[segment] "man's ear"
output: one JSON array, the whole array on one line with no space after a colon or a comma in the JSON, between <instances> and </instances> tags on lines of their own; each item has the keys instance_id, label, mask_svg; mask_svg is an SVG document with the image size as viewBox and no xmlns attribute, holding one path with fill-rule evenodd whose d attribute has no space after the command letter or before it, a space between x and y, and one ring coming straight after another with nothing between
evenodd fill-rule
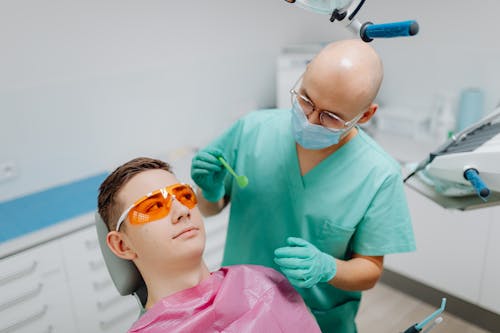
<instances>
[{"instance_id":1,"label":"man's ear","mask_svg":"<svg viewBox=\"0 0 500 333\"><path fill-rule=\"evenodd\" d=\"M126 235L120 232L114 231L110 231L107 235L106 241L108 246L113 253L120 258L130 260L136 259L137 255L133 249L129 246L129 240Z\"/></svg>"},{"instance_id":2,"label":"man's ear","mask_svg":"<svg viewBox=\"0 0 500 333\"><path fill-rule=\"evenodd\" d=\"M378 104L371 104L360 119L359 119L358 123L365 123L371 119L378 109Z\"/></svg>"}]
</instances>

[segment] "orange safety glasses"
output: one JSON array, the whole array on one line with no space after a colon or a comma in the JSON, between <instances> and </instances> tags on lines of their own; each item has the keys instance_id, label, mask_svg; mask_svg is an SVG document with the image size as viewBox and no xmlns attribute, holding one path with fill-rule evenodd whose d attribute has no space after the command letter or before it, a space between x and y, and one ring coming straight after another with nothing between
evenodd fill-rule
<instances>
[{"instance_id":1,"label":"orange safety glasses","mask_svg":"<svg viewBox=\"0 0 500 333\"><path fill-rule=\"evenodd\" d=\"M138 225L152 222L165 217L169 214L171 207L173 198L174 198L189 209L191 209L195 207L197 203L197 198L192 188L186 184L174 184L163 188L159 189L152 192L143 197L138 200L126 210L122 214L119 219L116 227L116 231L119 231L120 226L128 216L130 223L134 225Z\"/></svg>"}]
</instances>

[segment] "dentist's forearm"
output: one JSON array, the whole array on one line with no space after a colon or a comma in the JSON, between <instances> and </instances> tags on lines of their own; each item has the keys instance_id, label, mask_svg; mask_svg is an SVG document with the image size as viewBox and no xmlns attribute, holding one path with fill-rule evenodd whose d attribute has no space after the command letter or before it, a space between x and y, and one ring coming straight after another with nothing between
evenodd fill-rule
<instances>
[{"instance_id":1,"label":"dentist's forearm","mask_svg":"<svg viewBox=\"0 0 500 333\"><path fill-rule=\"evenodd\" d=\"M199 209L203 216L207 217L212 216L217 214L226 206L229 201L230 200L226 200L223 196L223 198L216 202L211 202L205 199L203 195L201 190L198 189L197 193L198 205Z\"/></svg>"},{"instance_id":2,"label":"dentist's forearm","mask_svg":"<svg viewBox=\"0 0 500 333\"><path fill-rule=\"evenodd\" d=\"M337 268L337 272L333 279L328 282L330 284L340 289L348 291L358 291L367 290L373 288L381 276L383 269L383 256L377 257L369 257L357 255L354 255L354 257L347 261L336 259Z\"/></svg>"}]
</instances>

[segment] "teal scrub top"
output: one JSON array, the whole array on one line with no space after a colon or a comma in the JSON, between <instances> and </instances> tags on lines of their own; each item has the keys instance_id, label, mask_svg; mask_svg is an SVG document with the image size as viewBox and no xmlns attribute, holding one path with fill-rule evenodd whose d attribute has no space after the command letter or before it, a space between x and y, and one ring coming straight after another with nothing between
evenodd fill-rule
<instances>
[{"instance_id":1,"label":"teal scrub top","mask_svg":"<svg viewBox=\"0 0 500 333\"><path fill-rule=\"evenodd\" d=\"M303 176L300 172L295 143L291 130L291 114L289 110L262 110L251 113L238 121L226 132L209 145L223 151L226 158L238 174L248 176L249 185L241 190L231 176L226 177L226 195L230 196L231 207L229 224L222 265L245 264L258 264L280 270L273 260L275 248L285 246L285 239L290 236L304 238L322 251L340 259L349 259L353 253L371 256L380 256L391 253L413 251L415 244L408 208L398 163L392 158L361 129L355 137ZM311 289L297 288L317 320L323 332L356 333L355 319L362 293L340 290L326 283L319 283Z\"/></svg>"}]
</instances>

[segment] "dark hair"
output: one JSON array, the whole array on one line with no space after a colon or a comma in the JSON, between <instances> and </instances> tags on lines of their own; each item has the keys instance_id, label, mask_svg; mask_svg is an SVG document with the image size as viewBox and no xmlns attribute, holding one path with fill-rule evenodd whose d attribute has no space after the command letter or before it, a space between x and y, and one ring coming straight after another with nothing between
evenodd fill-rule
<instances>
[{"instance_id":1,"label":"dark hair","mask_svg":"<svg viewBox=\"0 0 500 333\"><path fill-rule=\"evenodd\" d=\"M171 172L171 166L167 163L157 159L144 157L140 157L131 160L118 167L107 177L99 187L98 202L98 212L110 231L116 229L117 220L123 208L117 201L117 194L124 185L134 176L144 171L149 170L159 169Z\"/></svg>"}]
</instances>

